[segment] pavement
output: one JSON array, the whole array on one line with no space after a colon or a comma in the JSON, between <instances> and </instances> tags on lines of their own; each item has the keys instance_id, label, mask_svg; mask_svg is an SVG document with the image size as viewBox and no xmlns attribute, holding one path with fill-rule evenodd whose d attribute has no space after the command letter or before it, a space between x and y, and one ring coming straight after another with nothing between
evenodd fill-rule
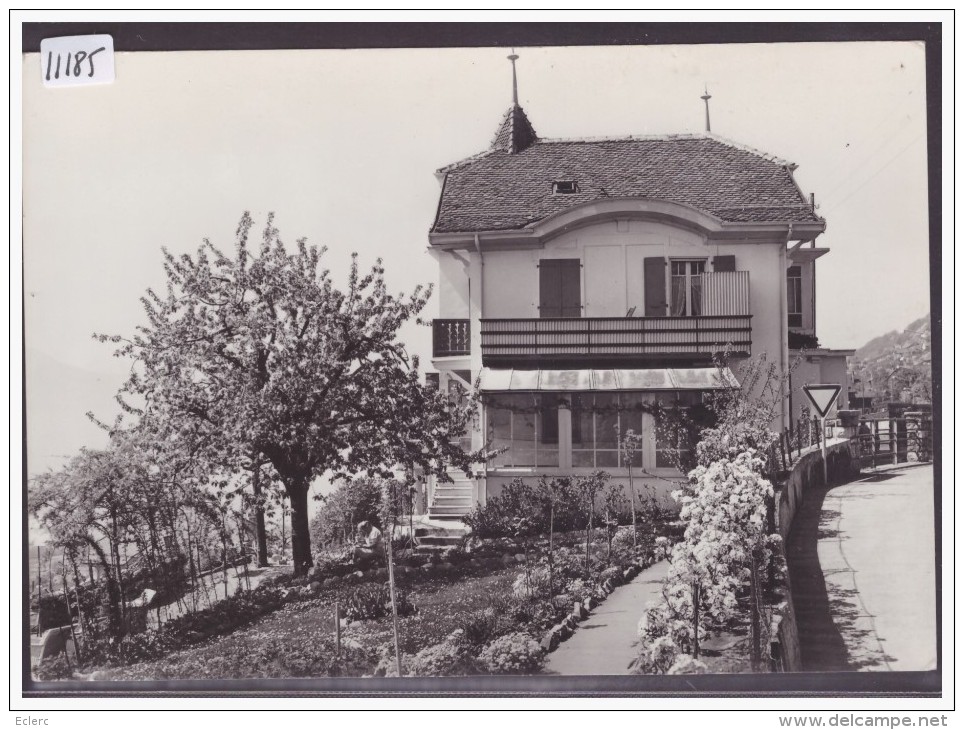
<instances>
[{"instance_id":1,"label":"pavement","mask_svg":"<svg viewBox=\"0 0 964 730\"><path fill-rule=\"evenodd\" d=\"M643 571L629 583L619 587L582 622L571 637L550 654L544 673L562 675L629 675L629 665L638 655L637 625L648 603L660 598L662 585L668 569L668 561L660 561Z\"/></svg>"},{"instance_id":2,"label":"pavement","mask_svg":"<svg viewBox=\"0 0 964 730\"><path fill-rule=\"evenodd\" d=\"M933 469L930 464L879 470L847 484L809 491L799 511L786 548L801 646L801 657L805 671L922 671L936 668L936 607Z\"/></svg>"}]
</instances>

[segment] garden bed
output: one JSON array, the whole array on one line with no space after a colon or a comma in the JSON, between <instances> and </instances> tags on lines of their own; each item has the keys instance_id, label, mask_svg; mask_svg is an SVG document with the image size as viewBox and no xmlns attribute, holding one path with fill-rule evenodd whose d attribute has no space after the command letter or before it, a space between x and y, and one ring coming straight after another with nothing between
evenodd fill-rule
<instances>
[{"instance_id":1,"label":"garden bed","mask_svg":"<svg viewBox=\"0 0 964 730\"><path fill-rule=\"evenodd\" d=\"M584 567L584 544L579 533L557 536L555 569L558 582L552 592L535 585L544 566L536 556L543 551L537 541L523 548L507 538L475 542L470 553L456 549L428 559L404 555L395 571L403 606L411 603L415 611L399 617L399 640L404 674L532 673L538 671L546 654L564 640L584 613L573 610L577 601L587 608L600 601L628 576L651 561L642 547L631 556L624 546L609 555L614 565L608 565L606 539L594 541L590 561L592 573L588 580L571 578ZM197 616L178 628L178 641L153 641L150 634L134 638L141 650L86 669L80 675L93 679L159 679L353 676L394 673L392 617L385 607L384 567L338 576L286 579L287 585L270 585L226 602L209 616ZM334 602L340 603L342 616L357 617L342 628L342 654L336 656L334 629ZM357 621L366 611L382 615Z\"/></svg>"}]
</instances>

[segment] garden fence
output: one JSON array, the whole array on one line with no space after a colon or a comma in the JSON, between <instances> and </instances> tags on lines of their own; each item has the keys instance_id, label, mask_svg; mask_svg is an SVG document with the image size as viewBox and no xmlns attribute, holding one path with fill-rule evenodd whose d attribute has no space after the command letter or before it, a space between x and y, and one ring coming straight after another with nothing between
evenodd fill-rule
<instances>
[{"instance_id":1,"label":"garden fence","mask_svg":"<svg viewBox=\"0 0 964 730\"><path fill-rule=\"evenodd\" d=\"M931 420L923 415L912 414L899 418L863 419L850 439L852 453L860 459L861 466L875 468L882 464L896 464L911 461L927 462L933 459L933 430ZM838 420L828 420L822 430L820 420L814 417L810 419L800 419L793 425L782 430L769 451L767 470L772 479L779 479L787 474L802 455L803 451L821 444L821 439L831 438L842 423Z\"/></svg>"}]
</instances>

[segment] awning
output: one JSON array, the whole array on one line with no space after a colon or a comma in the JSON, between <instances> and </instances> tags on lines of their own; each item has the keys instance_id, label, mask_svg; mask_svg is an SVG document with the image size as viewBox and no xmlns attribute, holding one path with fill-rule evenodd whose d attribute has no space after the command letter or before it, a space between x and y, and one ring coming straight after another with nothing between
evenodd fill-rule
<instances>
[{"instance_id":1,"label":"awning","mask_svg":"<svg viewBox=\"0 0 964 730\"><path fill-rule=\"evenodd\" d=\"M529 370L482 368L479 388L484 392L527 391L622 391L713 390L739 387L739 382L728 368L702 367L695 368L631 369Z\"/></svg>"}]
</instances>

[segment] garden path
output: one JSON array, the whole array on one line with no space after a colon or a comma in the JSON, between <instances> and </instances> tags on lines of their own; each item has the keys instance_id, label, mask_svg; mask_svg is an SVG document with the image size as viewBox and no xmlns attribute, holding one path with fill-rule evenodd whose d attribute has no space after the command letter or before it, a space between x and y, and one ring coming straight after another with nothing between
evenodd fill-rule
<instances>
[{"instance_id":1,"label":"garden path","mask_svg":"<svg viewBox=\"0 0 964 730\"><path fill-rule=\"evenodd\" d=\"M550 654L544 673L563 675L627 675L629 665L638 653L637 626L648 602L659 598L663 580L667 574L668 562L664 560L650 566L629 583L619 587L581 623L573 635Z\"/></svg>"}]
</instances>

